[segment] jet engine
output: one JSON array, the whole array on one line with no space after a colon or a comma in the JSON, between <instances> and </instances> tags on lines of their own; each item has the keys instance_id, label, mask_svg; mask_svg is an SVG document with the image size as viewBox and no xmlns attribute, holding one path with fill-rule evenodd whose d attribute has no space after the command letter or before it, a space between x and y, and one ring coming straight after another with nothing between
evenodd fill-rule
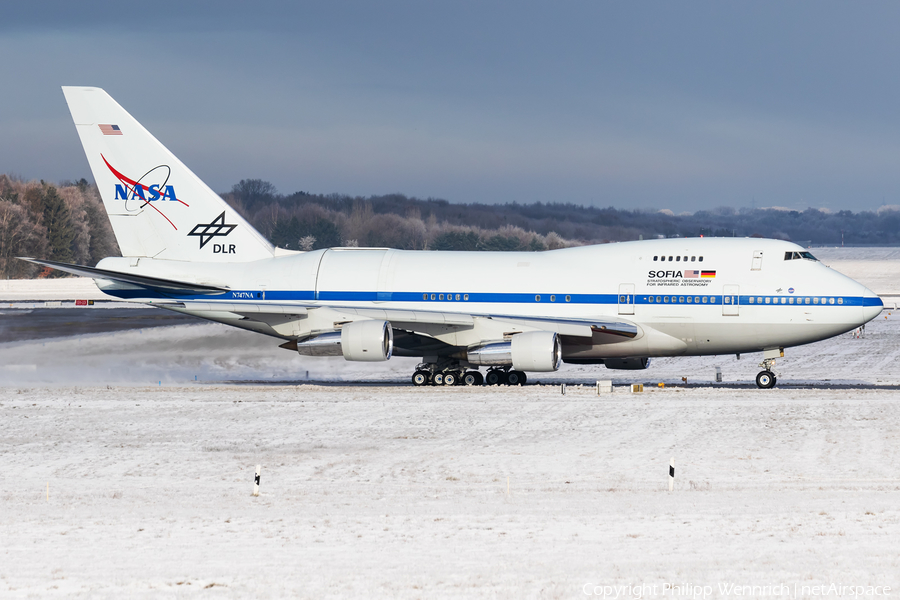
<instances>
[{"instance_id":1,"label":"jet engine","mask_svg":"<svg viewBox=\"0 0 900 600\"><path fill-rule=\"evenodd\" d=\"M386 361L391 357L393 350L393 333L390 323L386 321L362 320L344 324L340 331L327 332L297 343L297 350L299 354L307 356L342 356L349 361L360 361L369 362Z\"/></svg>"},{"instance_id":2,"label":"jet engine","mask_svg":"<svg viewBox=\"0 0 900 600\"><path fill-rule=\"evenodd\" d=\"M508 341L488 343L468 349L466 353L466 360L471 364L486 366L511 366L515 369L522 371L543 372L556 371L560 367L562 356L561 344L557 333L545 331L537 331L516 334Z\"/></svg>"}]
</instances>

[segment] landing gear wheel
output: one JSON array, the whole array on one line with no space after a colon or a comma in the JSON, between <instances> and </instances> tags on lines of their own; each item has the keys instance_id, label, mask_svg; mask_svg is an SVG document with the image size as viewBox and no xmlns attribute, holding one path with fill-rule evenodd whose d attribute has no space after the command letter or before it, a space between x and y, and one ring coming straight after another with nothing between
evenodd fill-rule
<instances>
[{"instance_id":1,"label":"landing gear wheel","mask_svg":"<svg viewBox=\"0 0 900 600\"><path fill-rule=\"evenodd\" d=\"M518 385L524 385L527 378L525 373L520 371L509 371L507 374L507 380L508 384L513 386Z\"/></svg>"},{"instance_id":2,"label":"landing gear wheel","mask_svg":"<svg viewBox=\"0 0 900 600\"><path fill-rule=\"evenodd\" d=\"M485 380L488 385L503 385L507 383L507 373L503 371L499 370L492 370L494 371L489 371L485 377Z\"/></svg>"},{"instance_id":3,"label":"landing gear wheel","mask_svg":"<svg viewBox=\"0 0 900 600\"><path fill-rule=\"evenodd\" d=\"M459 375L454 372L448 372L443 375L443 386L452 386L456 385L459 380Z\"/></svg>"},{"instance_id":4,"label":"landing gear wheel","mask_svg":"<svg viewBox=\"0 0 900 600\"><path fill-rule=\"evenodd\" d=\"M467 386L471 386L482 385L483 381L483 376L477 371L469 371L463 375L462 380L462 384Z\"/></svg>"},{"instance_id":5,"label":"landing gear wheel","mask_svg":"<svg viewBox=\"0 0 900 600\"><path fill-rule=\"evenodd\" d=\"M756 378L756 382L759 388L764 389L769 389L775 386L776 382L776 378L774 374L770 371L766 370L759 373Z\"/></svg>"},{"instance_id":6,"label":"landing gear wheel","mask_svg":"<svg viewBox=\"0 0 900 600\"><path fill-rule=\"evenodd\" d=\"M414 386L426 386L429 382L429 378L430 372L422 370L417 370L412 376L412 382Z\"/></svg>"},{"instance_id":7,"label":"landing gear wheel","mask_svg":"<svg viewBox=\"0 0 900 600\"><path fill-rule=\"evenodd\" d=\"M444 379L444 374L442 373L435 373L433 376L432 380L432 384L436 386L440 386L443 385Z\"/></svg>"}]
</instances>

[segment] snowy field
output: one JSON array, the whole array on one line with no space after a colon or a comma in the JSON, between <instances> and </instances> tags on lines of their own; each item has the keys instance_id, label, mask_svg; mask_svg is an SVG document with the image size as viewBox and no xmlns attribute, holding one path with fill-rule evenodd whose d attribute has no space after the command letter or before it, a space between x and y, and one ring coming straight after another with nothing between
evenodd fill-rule
<instances>
[{"instance_id":1,"label":"snowy field","mask_svg":"<svg viewBox=\"0 0 900 600\"><path fill-rule=\"evenodd\" d=\"M566 366L557 373L533 376L544 384L515 388L414 388L407 382L416 360L400 359L373 365L301 357L277 348L277 340L205 322L0 343L0 597L6 598L487 597L568 598L617 595L609 586L643 586L643 598L753 597L886 597L900 593L900 315L885 310L858 340L850 335L788 351L778 363L779 388L759 391L753 382L760 355L656 359L646 372ZM28 310L0 310L0 321L35 318ZM612 377L615 393L598 396L592 383ZM667 492L668 458L676 460L676 491ZM262 464L261 496L251 496L254 468ZM863 594L826 592L830 584L862 587ZM883 272L863 257L855 270ZM641 590L617 588L619 598L635 598ZM629 394L625 385L644 382L644 394ZM716 366L722 367L725 383L714 384Z\"/></svg>"},{"instance_id":2,"label":"snowy field","mask_svg":"<svg viewBox=\"0 0 900 600\"><path fill-rule=\"evenodd\" d=\"M701 597L707 584L713 597L732 597L718 585L827 585L890 586L900 594L900 318L884 312L859 340L847 336L786 352L777 390L761 391L752 386L759 356L655 360L648 371L626 372L572 366L523 388L413 388L406 382L415 360L362 366L337 359L306 359L277 348L273 340L210 323L0 344L0 455L4 465L0 495L0 596L112 598L449 597L584 597L604 585L647 586L644 597ZM619 386L612 395L597 396L590 383L612 375L616 384L666 382L635 396ZM261 496L251 497L255 464L262 464ZM676 459L676 490L667 493L668 460ZM726 384L714 386L714 366L722 366ZM571 384L563 397L557 384Z\"/></svg>"}]
</instances>

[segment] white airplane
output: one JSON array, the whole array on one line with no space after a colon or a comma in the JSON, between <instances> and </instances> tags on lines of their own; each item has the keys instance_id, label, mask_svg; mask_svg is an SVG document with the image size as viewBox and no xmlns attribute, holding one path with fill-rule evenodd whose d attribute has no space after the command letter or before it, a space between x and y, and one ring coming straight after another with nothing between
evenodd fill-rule
<instances>
[{"instance_id":1,"label":"white airplane","mask_svg":"<svg viewBox=\"0 0 900 600\"><path fill-rule=\"evenodd\" d=\"M756 383L763 389L775 386L774 364L786 348L822 340L859 327L881 313L883 302L864 286L826 267L795 243L767 239L681 238L578 247L542 252L459 252L403 251L384 248L340 248L303 252L275 248L100 88L68 87L62 88L123 256L104 258L95 268L29 259L36 263L93 279L106 294L265 334L283 340L281 346L305 356L341 356L350 361L385 361L394 356L423 357L411 380L416 385L525 384L527 372L555 372L563 363L602 364L611 369L647 369L651 357L764 353Z\"/></svg>"}]
</instances>

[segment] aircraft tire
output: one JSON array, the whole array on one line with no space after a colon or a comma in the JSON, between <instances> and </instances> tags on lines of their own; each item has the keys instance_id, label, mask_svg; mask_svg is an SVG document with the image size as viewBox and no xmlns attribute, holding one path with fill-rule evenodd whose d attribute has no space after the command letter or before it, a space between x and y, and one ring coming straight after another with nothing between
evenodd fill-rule
<instances>
[{"instance_id":1,"label":"aircraft tire","mask_svg":"<svg viewBox=\"0 0 900 600\"><path fill-rule=\"evenodd\" d=\"M761 371L756 378L756 382L759 388L764 389L769 389L775 386L776 382L776 378L774 374L770 371Z\"/></svg>"},{"instance_id":2,"label":"aircraft tire","mask_svg":"<svg viewBox=\"0 0 900 600\"><path fill-rule=\"evenodd\" d=\"M429 372L422 370L417 370L412 376L412 381L413 385L418 387L427 385L429 382Z\"/></svg>"},{"instance_id":3,"label":"aircraft tire","mask_svg":"<svg viewBox=\"0 0 900 600\"><path fill-rule=\"evenodd\" d=\"M443 385L444 379L444 374L442 373L435 373L432 378L432 384L436 386L440 386Z\"/></svg>"},{"instance_id":4,"label":"aircraft tire","mask_svg":"<svg viewBox=\"0 0 900 600\"><path fill-rule=\"evenodd\" d=\"M459 380L459 374L454 372L448 372L443 375L443 386L452 386L456 385Z\"/></svg>"},{"instance_id":5,"label":"aircraft tire","mask_svg":"<svg viewBox=\"0 0 900 600\"><path fill-rule=\"evenodd\" d=\"M507 384L507 375L504 371L498 370L492 370L487 373L485 380L488 385L503 385Z\"/></svg>"},{"instance_id":6,"label":"aircraft tire","mask_svg":"<svg viewBox=\"0 0 900 600\"><path fill-rule=\"evenodd\" d=\"M507 383L514 386L517 385L524 385L526 378L525 373L520 371L509 371L507 374Z\"/></svg>"},{"instance_id":7,"label":"aircraft tire","mask_svg":"<svg viewBox=\"0 0 900 600\"><path fill-rule=\"evenodd\" d=\"M469 371L463 375L462 380L462 384L468 386L475 386L483 384L483 378L478 371Z\"/></svg>"}]
</instances>

